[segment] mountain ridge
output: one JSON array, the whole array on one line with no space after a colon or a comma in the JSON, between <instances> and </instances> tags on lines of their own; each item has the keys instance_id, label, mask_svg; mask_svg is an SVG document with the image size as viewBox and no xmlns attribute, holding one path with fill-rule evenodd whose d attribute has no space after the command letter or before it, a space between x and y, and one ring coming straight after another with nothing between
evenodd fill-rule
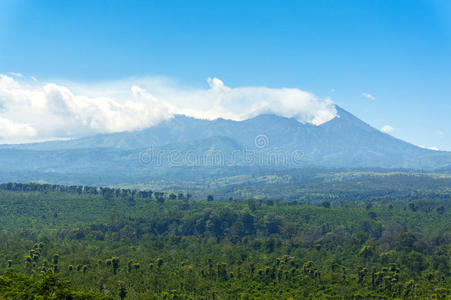
<instances>
[{"instance_id":1,"label":"mountain ridge","mask_svg":"<svg viewBox=\"0 0 451 300\"><path fill-rule=\"evenodd\" d=\"M27 166L20 162L30 161L30 165L38 165L45 169L47 160L61 161L60 167L54 163L49 164L62 171L77 168L72 161L80 162L88 173L90 168L103 168L110 171L128 164L132 168L144 168L138 161L141 154L152 148L167 160L172 155L184 156L194 154L202 160L214 151L223 155L223 163L233 166L270 163L272 167L303 167L307 165L323 167L374 167L420 169L425 168L434 169L447 168L451 163L451 152L435 151L424 149L377 130L337 105L336 107L338 116L331 120L318 126L306 123L300 123L296 119L267 114L260 115L250 119L239 121L223 119L207 120L178 115L155 126L139 131L95 135L74 140L15 145L1 145L0 154L9 158L0 160L0 166L10 168L15 166L15 161L26 170ZM249 162L245 156L252 152L259 158L254 161ZM234 153L239 155L238 159L230 155ZM170 167L170 164L163 164L159 167ZM302 159L296 161L295 156L299 158L302 152ZM149 163L147 167L156 167ZM61 158L68 156L67 160Z\"/></svg>"}]
</instances>

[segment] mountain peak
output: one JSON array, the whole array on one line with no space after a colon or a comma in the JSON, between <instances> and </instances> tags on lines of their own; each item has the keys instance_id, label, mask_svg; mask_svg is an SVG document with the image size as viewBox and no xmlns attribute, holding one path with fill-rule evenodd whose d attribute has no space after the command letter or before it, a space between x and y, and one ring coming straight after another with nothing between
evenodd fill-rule
<instances>
[{"instance_id":1,"label":"mountain peak","mask_svg":"<svg viewBox=\"0 0 451 300\"><path fill-rule=\"evenodd\" d=\"M210 148L216 151L234 151L238 149L253 149L259 151L265 151L271 155L279 155L286 163L294 153L302 153L303 162L326 167L399 167L408 168L441 167L451 165L451 154L446 152L440 153L420 148L390 136L370 126L339 106L336 106L338 117L318 126L307 123L300 123L294 118L288 118L272 114L262 114L246 120L238 121L223 119L210 120L198 119L183 115L178 115L155 126L139 131L97 135L75 140L22 145L7 145L0 148L47 151L80 150L80 155L89 155L88 149L114 149L115 153L119 151L133 151L150 147L169 147L174 150L187 149L188 145L192 151L203 151ZM281 162L277 161L273 167L279 167ZM256 138L260 139L258 144Z\"/></svg>"}]
</instances>

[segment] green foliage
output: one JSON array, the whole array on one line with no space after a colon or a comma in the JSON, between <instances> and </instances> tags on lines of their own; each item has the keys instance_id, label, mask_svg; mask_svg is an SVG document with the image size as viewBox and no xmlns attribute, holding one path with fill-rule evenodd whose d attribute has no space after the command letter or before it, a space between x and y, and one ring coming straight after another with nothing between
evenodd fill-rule
<instances>
[{"instance_id":1,"label":"green foliage","mask_svg":"<svg viewBox=\"0 0 451 300\"><path fill-rule=\"evenodd\" d=\"M40 186L14 185L21 189L0 191L0 298L13 299L237 299L370 299L414 298L423 299L445 299L450 296L451 284L450 264L451 248L451 235L449 223L451 216L449 195L427 200L406 200L388 201L384 198L372 202L330 201L330 205L273 202L255 200L218 202L212 201L198 201L160 192L147 194L129 191L124 194L120 189L93 189L88 193L83 189L47 189ZM129 201L133 192L133 204ZM416 203L413 210L410 203Z\"/></svg>"},{"instance_id":2,"label":"green foliage","mask_svg":"<svg viewBox=\"0 0 451 300\"><path fill-rule=\"evenodd\" d=\"M61 280L58 276L51 274L46 274L42 275L37 278L14 273L7 273L0 277L0 295L2 299L73 299L86 300L90 299L94 300L101 299L111 299L113 298L100 293L90 292L78 292L73 290L69 282L70 281Z\"/></svg>"}]
</instances>

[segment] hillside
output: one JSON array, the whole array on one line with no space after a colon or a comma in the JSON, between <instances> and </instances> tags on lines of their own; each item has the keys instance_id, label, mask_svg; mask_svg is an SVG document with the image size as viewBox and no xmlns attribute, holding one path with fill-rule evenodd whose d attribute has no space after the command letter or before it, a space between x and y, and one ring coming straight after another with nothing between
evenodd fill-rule
<instances>
[{"instance_id":1,"label":"hillside","mask_svg":"<svg viewBox=\"0 0 451 300\"><path fill-rule=\"evenodd\" d=\"M261 168L277 169L315 167L336 168L391 168L445 170L451 165L451 153L424 149L395 138L371 127L348 112L337 106L339 116L319 126L301 123L296 120L273 115L262 115L243 121L217 119L212 121L196 119L180 115L153 127L141 131L96 135L75 140L16 145L1 145L0 150L0 166L3 172L38 172L44 174L59 174L63 176L73 173L87 175L103 176L117 175L128 176L140 174L143 179L148 174L160 173L173 167L196 167L213 169L224 168L237 168L234 174L241 174L241 167L257 170Z\"/></svg>"}]
</instances>

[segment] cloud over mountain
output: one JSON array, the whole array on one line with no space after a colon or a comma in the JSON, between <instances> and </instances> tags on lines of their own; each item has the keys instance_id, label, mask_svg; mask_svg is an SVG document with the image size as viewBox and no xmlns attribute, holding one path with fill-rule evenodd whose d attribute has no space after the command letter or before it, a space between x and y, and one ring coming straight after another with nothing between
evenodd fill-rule
<instances>
[{"instance_id":1,"label":"cloud over mountain","mask_svg":"<svg viewBox=\"0 0 451 300\"><path fill-rule=\"evenodd\" d=\"M285 117L296 118L299 122L319 125L332 119L337 115L336 108L330 99L321 100L311 93L294 88L244 87L229 88L219 78L207 78L208 88L187 88L169 81L156 78L143 78L106 82L98 84L89 84L42 82L0 74L0 129L4 129L1 142L6 142L12 138L21 138L25 141L60 138L73 138L95 134L138 130L156 125L163 120L170 119L176 114L180 114L205 119L223 118L237 120L243 120L265 113L272 113Z\"/></svg>"},{"instance_id":2,"label":"cloud over mountain","mask_svg":"<svg viewBox=\"0 0 451 300\"><path fill-rule=\"evenodd\" d=\"M394 129L392 126L388 125L384 125L381 129L381 131L385 133L389 133L393 131Z\"/></svg>"},{"instance_id":3,"label":"cloud over mountain","mask_svg":"<svg viewBox=\"0 0 451 300\"><path fill-rule=\"evenodd\" d=\"M0 138L5 139L19 139L25 137L34 137L36 134L36 130L32 127L27 124L25 124L17 123L8 119L0 117Z\"/></svg>"}]
</instances>

